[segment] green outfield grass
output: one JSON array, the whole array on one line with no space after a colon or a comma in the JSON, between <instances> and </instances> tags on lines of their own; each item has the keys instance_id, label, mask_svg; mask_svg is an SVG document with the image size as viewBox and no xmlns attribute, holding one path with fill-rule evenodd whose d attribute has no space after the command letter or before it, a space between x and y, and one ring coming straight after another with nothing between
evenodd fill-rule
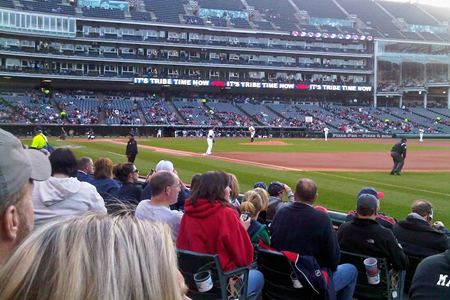
<instances>
[{"instance_id":1,"label":"green outfield grass","mask_svg":"<svg viewBox=\"0 0 450 300\"><path fill-rule=\"evenodd\" d=\"M242 194L252 188L255 182L260 181L268 183L277 180L287 184L294 189L298 179L306 177L313 179L318 185L319 198L315 205L320 205L332 210L347 212L355 207L357 194L362 187L371 186L385 193L385 197L381 199L381 211L386 213L398 219L404 218L410 211L411 204L416 200L423 199L431 201L435 208L434 219L443 221L446 225L450 226L450 190L448 182L450 174L446 172L407 172L407 165L401 176L391 176L386 172L340 172L318 171L281 171L211 159L207 157L184 157L154 152L151 150L140 148L136 163L141 175L146 175L162 159L167 159L172 161L181 179L188 183L195 173L201 173L211 170L223 170L235 174L239 181ZM330 140L326 143L322 140L292 139L283 139L284 143L293 144L288 146L259 146L239 145L250 141L247 139L234 139L222 138L215 141L213 152L330 152L382 151L389 152L394 142L386 144L366 143L338 140ZM115 163L127 161L124 155L125 146L106 142L88 141L76 142L70 139L63 141L52 139L51 144L57 147L66 145L72 147L77 157L88 156L95 160L101 157L110 157ZM147 139L139 139L139 145L146 145L202 153L206 151L206 140L193 138L166 138L160 139L151 138ZM429 151L433 150L450 151L450 147L429 147L426 143L419 145L408 145L408 151ZM30 144L32 140L25 140L24 144Z\"/></svg>"}]
</instances>

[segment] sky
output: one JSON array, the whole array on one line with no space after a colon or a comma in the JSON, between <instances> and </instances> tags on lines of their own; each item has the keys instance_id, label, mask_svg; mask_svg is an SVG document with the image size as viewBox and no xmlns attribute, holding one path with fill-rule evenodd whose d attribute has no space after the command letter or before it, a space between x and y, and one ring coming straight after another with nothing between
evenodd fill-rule
<instances>
[{"instance_id":1,"label":"sky","mask_svg":"<svg viewBox=\"0 0 450 300\"><path fill-rule=\"evenodd\" d=\"M419 0L418 1L418 2L422 4L425 4L429 5L450 7L450 1L448 0ZM410 2L410 0L389 0L387 1L404 2ZM416 0L412 0L415 2Z\"/></svg>"}]
</instances>

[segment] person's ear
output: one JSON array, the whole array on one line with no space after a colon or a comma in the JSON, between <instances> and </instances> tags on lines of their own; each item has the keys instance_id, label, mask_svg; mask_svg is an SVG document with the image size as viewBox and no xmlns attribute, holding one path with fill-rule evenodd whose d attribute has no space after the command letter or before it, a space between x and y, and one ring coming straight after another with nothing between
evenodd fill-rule
<instances>
[{"instance_id":1,"label":"person's ear","mask_svg":"<svg viewBox=\"0 0 450 300\"><path fill-rule=\"evenodd\" d=\"M1 218L1 226L2 234L3 238L12 241L16 239L18 234L19 228L19 217L17 207L13 205L9 205L5 210Z\"/></svg>"}]
</instances>

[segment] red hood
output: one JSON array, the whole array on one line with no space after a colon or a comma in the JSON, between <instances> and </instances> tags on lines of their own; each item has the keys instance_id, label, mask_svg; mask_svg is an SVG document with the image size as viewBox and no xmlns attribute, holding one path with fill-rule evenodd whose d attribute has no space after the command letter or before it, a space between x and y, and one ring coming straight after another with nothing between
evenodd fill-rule
<instances>
[{"instance_id":1,"label":"red hood","mask_svg":"<svg viewBox=\"0 0 450 300\"><path fill-rule=\"evenodd\" d=\"M217 200L213 203L212 203L205 199L197 199L195 208L192 204L188 198L185 203L184 209L185 209L184 213L194 218L203 219L208 217L215 213L223 207L223 205L218 201Z\"/></svg>"}]
</instances>

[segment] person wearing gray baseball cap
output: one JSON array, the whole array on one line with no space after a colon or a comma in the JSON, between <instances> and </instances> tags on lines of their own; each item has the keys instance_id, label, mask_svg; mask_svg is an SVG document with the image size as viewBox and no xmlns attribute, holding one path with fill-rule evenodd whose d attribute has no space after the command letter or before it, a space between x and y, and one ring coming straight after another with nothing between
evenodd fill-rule
<instances>
[{"instance_id":1,"label":"person wearing gray baseball cap","mask_svg":"<svg viewBox=\"0 0 450 300\"><path fill-rule=\"evenodd\" d=\"M34 221L33 206L31 200L31 195L33 188L33 180L40 181L47 180L51 174L51 166L49 160L43 153L38 150L32 149L25 149L20 141L10 133L4 130L0 129L0 151L1 155L0 162L0 265L2 265L16 245L33 229Z\"/></svg>"}]
</instances>

